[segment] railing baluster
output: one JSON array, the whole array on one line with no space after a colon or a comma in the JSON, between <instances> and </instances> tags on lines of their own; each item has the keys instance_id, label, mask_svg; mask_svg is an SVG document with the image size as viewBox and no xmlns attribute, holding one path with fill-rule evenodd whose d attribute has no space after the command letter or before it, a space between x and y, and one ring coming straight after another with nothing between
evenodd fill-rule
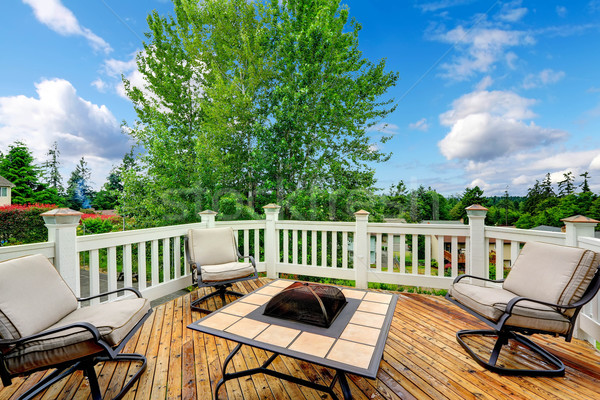
<instances>
[{"instance_id":1,"label":"railing baluster","mask_svg":"<svg viewBox=\"0 0 600 400\"><path fill-rule=\"evenodd\" d=\"M146 248L146 242L139 242L137 247L138 251L138 290L142 290L146 288Z\"/></svg>"},{"instance_id":2,"label":"railing baluster","mask_svg":"<svg viewBox=\"0 0 600 400\"><path fill-rule=\"evenodd\" d=\"M182 276L181 271L181 245L180 236L175 236L173 239L174 244L173 245L173 255L175 278L176 279L180 278Z\"/></svg>"},{"instance_id":3,"label":"railing baluster","mask_svg":"<svg viewBox=\"0 0 600 400\"><path fill-rule=\"evenodd\" d=\"M425 235L425 275L430 277L431 273L431 235Z\"/></svg>"},{"instance_id":4,"label":"railing baluster","mask_svg":"<svg viewBox=\"0 0 600 400\"><path fill-rule=\"evenodd\" d=\"M171 280L170 261L171 256L170 251L170 240L169 238L165 238L164 240L163 238L163 282L167 282Z\"/></svg>"},{"instance_id":5,"label":"railing baluster","mask_svg":"<svg viewBox=\"0 0 600 400\"><path fill-rule=\"evenodd\" d=\"M99 250L95 249L89 251L90 265L89 277L90 281L90 296L97 295L100 293L100 282L99 259ZM91 304L98 304L101 300L98 298L91 300Z\"/></svg>"},{"instance_id":6,"label":"railing baluster","mask_svg":"<svg viewBox=\"0 0 600 400\"><path fill-rule=\"evenodd\" d=\"M260 258L260 229L255 229L254 232L254 251L255 257L254 255L255 261L257 263L261 261Z\"/></svg>"},{"instance_id":7,"label":"railing baluster","mask_svg":"<svg viewBox=\"0 0 600 400\"><path fill-rule=\"evenodd\" d=\"M315 230L311 231L311 265L313 266L317 266L317 249L318 251L317 244L317 232L318 231Z\"/></svg>"},{"instance_id":8,"label":"railing baluster","mask_svg":"<svg viewBox=\"0 0 600 400\"><path fill-rule=\"evenodd\" d=\"M288 229L284 229L283 232L283 237L282 241L283 247L283 263L289 263L289 233Z\"/></svg>"},{"instance_id":9,"label":"railing baluster","mask_svg":"<svg viewBox=\"0 0 600 400\"><path fill-rule=\"evenodd\" d=\"M466 238L465 245L465 273L472 273L470 261L471 247L471 243L470 238Z\"/></svg>"},{"instance_id":10,"label":"railing baluster","mask_svg":"<svg viewBox=\"0 0 600 400\"><path fill-rule=\"evenodd\" d=\"M249 255L250 253L249 232L250 234L249 230L245 229L244 229L243 233L244 243L243 247L244 251L243 255Z\"/></svg>"},{"instance_id":11,"label":"railing baluster","mask_svg":"<svg viewBox=\"0 0 600 400\"><path fill-rule=\"evenodd\" d=\"M322 231L321 234L321 266L323 267L327 267L327 258L328 250L327 241L328 243L327 236L328 232L326 231Z\"/></svg>"},{"instance_id":12,"label":"railing baluster","mask_svg":"<svg viewBox=\"0 0 600 400\"><path fill-rule=\"evenodd\" d=\"M377 271L380 272L382 271L382 234L377 232L376 237L376 242L375 253L376 261L375 266Z\"/></svg>"},{"instance_id":13,"label":"railing baluster","mask_svg":"<svg viewBox=\"0 0 600 400\"><path fill-rule=\"evenodd\" d=\"M123 263L122 270L124 277L124 287L130 287L133 285L132 278L132 251L131 244L123 245Z\"/></svg>"},{"instance_id":14,"label":"railing baluster","mask_svg":"<svg viewBox=\"0 0 600 400\"><path fill-rule=\"evenodd\" d=\"M496 254L496 258L495 262L496 266L496 275L495 279L504 279L504 240L500 239L496 239L495 250Z\"/></svg>"},{"instance_id":15,"label":"railing baluster","mask_svg":"<svg viewBox=\"0 0 600 400\"><path fill-rule=\"evenodd\" d=\"M152 286L158 285L159 283L159 240L152 240L151 245L151 280Z\"/></svg>"},{"instance_id":16,"label":"railing baluster","mask_svg":"<svg viewBox=\"0 0 600 400\"><path fill-rule=\"evenodd\" d=\"M412 238L412 268L411 273L414 275L418 274L419 263L419 259L418 242L419 235L413 233Z\"/></svg>"},{"instance_id":17,"label":"railing baluster","mask_svg":"<svg viewBox=\"0 0 600 400\"><path fill-rule=\"evenodd\" d=\"M107 251L108 287L108 291L112 291L117 289L117 272L116 251L116 247L112 246L108 247ZM115 294L109 295L109 301L114 299L118 296Z\"/></svg>"},{"instance_id":18,"label":"railing baluster","mask_svg":"<svg viewBox=\"0 0 600 400\"><path fill-rule=\"evenodd\" d=\"M400 273L404 274L405 272L406 274L406 235L401 233L400 238Z\"/></svg>"},{"instance_id":19,"label":"railing baluster","mask_svg":"<svg viewBox=\"0 0 600 400\"><path fill-rule=\"evenodd\" d=\"M485 237L484 242L484 254L486 258L484 271L485 271L485 279L490 278L489 274L490 262L489 264L490 252L490 239Z\"/></svg>"},{"instance_id":20,"label":"railing baluster","mask_svg":"<svg viewBox=\"0 0 600 400\"><path fill-rule=\"evenodd\" d=\"M342 235L342 268L347 269L348 267L348 232L343 232Z\"/></svg>"},{"instance_id":21,"label":"railing baluster","mask_svg":"<svg viewBox=\"0 0 600 400\"><path fill-rule=\"evenodd\" d=\"M392 234L387 234L387 271L390 272L394 272L394 235Z\"/></svg>"},{"instance_id":22,"label":"railing baluster","mask_svg":"<svg viewBox=\"0 0 600 400\"><path fill-rule=\"evenodd\" d=\"M451 239L451 277L456 277L458 274L458 237L456 236L452 236ZM467 258L468 254L465 254L465 258Z\"/></svg>"},{"instance_id":23,"label":"railing baluster","mask_svg":"<svg viewBox=\"0 0 600 400\"><path fill-rule=\"evenodd\" d=\"M337 268L338 263L337 260L337 254L338 236L338 232L336 231L332 231L331 236L332 234L332 238L331 251L332 249L331 258L331 264L332 268Z\"/></svg>"},{"instance_id":24,"label":"railing baluster","mask_svg":"<svg viewBox=\"0 0 600 400\"><path fill-rule=\"evenodd\" d=\"M444 241L446 236L442 235L438 235L437 245L437 253L438 271L438 275L439 277L443 277L445 272L445 252L444 254L445 246Z\"/></svg>"},{"instance_id":25,"label":"railing baluster","mask_svg":"<svg viewBox=\"0 0 600 400\"><path fill-rule=\"evenodd\" d=\"M308 254L307 256L308 249L307 236L307 232L306 230L302 230L302 264L304 265L308 265Z\"/></svg>"},{"instance_id":26,"label":"railing baluster","mask_svg":"<svg viewBox=\"0 0 600 400\"><path fill-rule=\"evenodd\" d=\"M292 254L293 256L292 261L294 264L298 264L298 231L293 229L292 234Z\"/></svg>"}]
</instances>

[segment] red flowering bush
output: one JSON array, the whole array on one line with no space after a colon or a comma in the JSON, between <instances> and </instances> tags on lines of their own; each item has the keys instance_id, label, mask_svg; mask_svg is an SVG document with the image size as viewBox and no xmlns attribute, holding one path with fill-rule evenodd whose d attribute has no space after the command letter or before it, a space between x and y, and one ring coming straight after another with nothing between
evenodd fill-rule
<instances>
[{"instance_id":1,"label":"red flowering bush","mask_svg":"<svg viewBox=\"0 0 600 400\"><path fill-rule=\"evenodd\" d=\"M77 230L79 235L106 233L121 230L122 218L117 215L105 215L89 213L86 213L81 216L80 224Z\"/></svg>"},{"instance_id":2,"label":"red flowering bush","mask_svg":"<svg viewBox=\"0 0 600 400\"><path fill-rule=\"evenodd\" d=\"M44 224L43 218L39 215L52 209L57 208L56 204L42 204L36 203L25 205L13 205L0 207L0 246L15 244L42 242L47 241L47 229Z\"/></svg>"}]
</instances>

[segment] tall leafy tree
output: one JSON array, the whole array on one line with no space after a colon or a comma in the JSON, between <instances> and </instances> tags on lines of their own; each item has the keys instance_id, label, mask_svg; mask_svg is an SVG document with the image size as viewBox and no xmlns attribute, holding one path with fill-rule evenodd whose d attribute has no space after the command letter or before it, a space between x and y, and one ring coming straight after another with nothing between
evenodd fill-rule
<instances>
[{"instance_id":1,"label":"tall leafy tree","mask_svg":"<svg viewBox=\"0 0 600 400\"><path fill-rule=\"evenodd\" d=\"M359 23L349 18L348 8L340 5L340 0L317 0L308 2L296 0L272 0L261 9L269 37L269 49L273 62L273 74L262 103L269 118L260 138L264 174L263 183L268 189L276 191L278 200L295 189L314 186L331 187L371 187L374 183L374 171L368 164L388 159L371 141L366 130L395 109L392 99L381 100L388 88L394 85L398 77L396 73L385 71L385 59L375 64L364 58L358 48Z\"/></svg>"},{"instance_id":2,"label":"tall leafy tree","mask_svg":"<svg viewBox=\"0 0 600 400\"><path fill-rule=\"evenodd\" d=\"M591 190L589 186L588 181L591 177L589 176L589 172L587 171L579 175L581 177L584 179L580 186L582 193L591 193Z\"/></svg>"},{"instance_id":3,"label":"tall leafy tree","mask_svg":"<svg viewBox=\"0 0 600 400\"><path fill-rule=\"evenodd\" d=\"M575 178L572 172L570 171L567 173L563 173L563 180L558 182L558 184L559 196L563 197L569 195L573 193L575 188L574 182Z\"/></svg>"}]
</instances>

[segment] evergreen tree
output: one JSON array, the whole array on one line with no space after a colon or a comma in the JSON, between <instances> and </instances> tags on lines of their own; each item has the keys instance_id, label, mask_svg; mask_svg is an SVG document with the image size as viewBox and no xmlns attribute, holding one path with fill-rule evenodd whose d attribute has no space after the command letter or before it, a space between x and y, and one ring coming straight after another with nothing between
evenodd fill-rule
<instances>
[{"instance_id":1,"label":"evergreen tree","mask_svg":"<svg viewBox=\"0 0 600 400\"><path fill-rule=\"evenodd\" d=\"M544 179L540 185L541 193L543 198L555 197L556 195L553 189L552 184L551 177L550 173L547 173Z\"/></svg>"},{"instance_id":2,"label":"evergreen tree","mask_svg":"<svg viewBox=\"0 0 600 400\"><path fill-rule=\"evenodd\" d=\"M591 191L588 183L588 179L590 179L589 172L587 172L587 171L579 175L579 176L584 178L584 180L580 186L582 193L591 193Z\"/></svg>"},{"instance_id":3,"label":"evergreen tree","mask_svg":"<svg viewBox=\"0 0 600 400\"><path fill-rule=\"evenodd\" d=\"M21 204L34 203L37 201L35 191L40 189L38 180L40 173L39 169L34 163L33 157L29 149L23 142L17 141L10 145L8 153L3 158L0 167L0 175L11 182L16 186L11 189L11 199L13 204Z\"/></svg>"},{"instance_id":4,"label":"evergreen tree","mask_svg":"<svg viewBox=\"0 0 600 400\"><path fill-rule=\"evenodd\" d=\"M62 182L62 177L59 171L59 167L60 163L59 159L60 153L56 140L46 154L48 158L44 163L43 166L45 173L45 179L46 183L49 187L54 189L58 193L62 193L64 189Z\"/></svg>"},{"instance_id":5,"label":"evergreen tree","mask_svg":"<svg viewBox=\"0 0 600 400\"><path fill-rule=\"evenodd\" d=\"M66 194L69 207L76 210L90 208L93 194L94 194L90 186L91 172L83 156L71 174L67 184Z\"/></svg>"},{"instance_id":6,"label":"evergreen tree","mask_svg":"<svg viewBox=\"0 0 600 400\"><path fill-rule=\"evenodd\" d=\"M568 173L563 173L564 180L558 182L559 197L563 197L572 194L574 191L574 178L575 180L573 173L569 171Z\"/></svg>"}]
</instances>

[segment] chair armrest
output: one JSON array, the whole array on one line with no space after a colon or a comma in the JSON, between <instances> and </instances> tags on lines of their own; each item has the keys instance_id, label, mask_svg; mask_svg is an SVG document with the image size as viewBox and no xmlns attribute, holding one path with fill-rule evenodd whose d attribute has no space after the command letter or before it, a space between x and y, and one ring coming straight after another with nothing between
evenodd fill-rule
<instances>
[{"instance_id":1,"label":"chair armrest","mask_svg":"<svg viewBox=\"0 0 600 400\"><path fill-rule=\"evenodd\" d=\"M100 342L102 340L99 332L97 328L93 325L87 322L76 322L60 327L44 331L28 336L17 339L1 339L0 342L1 345L17 345L33 340L64 331L75 328L82 328L88 331L92 334L93 338L96 342Z\"/></svg>"},{"instance_id":2,"label":"chair armrest","mask_svg":"<svg viewBox=\"0 0 600 400\"><path fill-rule=\"evenodd\" d=\"M130 291L134 293L135 293L138 298L142 298L143 297L141 293L136 289L132 287L126 287L122 288L107 292L92 296L84 298L78 298L78 301L85 301L112 294L113 294L125 291Z\"/></svg>"},{"instance_id":3,"label":"chair armrest","mask_svg":"<svg viewBox=\"0 0 600 400\"><path fill-rule=\"evenodd\" d=\"M590 300L584 301L583 299L571 304L567 305L556 304L530 298L524 297L515 297L508 302L505 312L512 315L512 311L518 302L524 301L528 301L547 306L556 308L565 309L572 309L577 308L585 304Z\"/></svg>"},{"instance_id":4,"label":"chair armrest","mask_svg":"<svg viewBox=\"0 0 600 400\"><path fill-rule=\"evenodd\" d=\"M454 280L453 284L457 283L464 278L471 278L479 280L481 280L494 283L503 283L505 279L498 280L494 280L486 278L479 277L474 275L465 274L457 276Z\"/></svg>"},{"instance_id":5,"label":"chair armrest","mask_svg":"<svg viewBox=\"0 0 600 400\"><path fill-rule=\"evenodd\" d=\"M254 257L249 255L245 256L239 254L237 255L241 258L248 258L255 269L256 269L256 265Z\"/></svg>"}]
</instances>

